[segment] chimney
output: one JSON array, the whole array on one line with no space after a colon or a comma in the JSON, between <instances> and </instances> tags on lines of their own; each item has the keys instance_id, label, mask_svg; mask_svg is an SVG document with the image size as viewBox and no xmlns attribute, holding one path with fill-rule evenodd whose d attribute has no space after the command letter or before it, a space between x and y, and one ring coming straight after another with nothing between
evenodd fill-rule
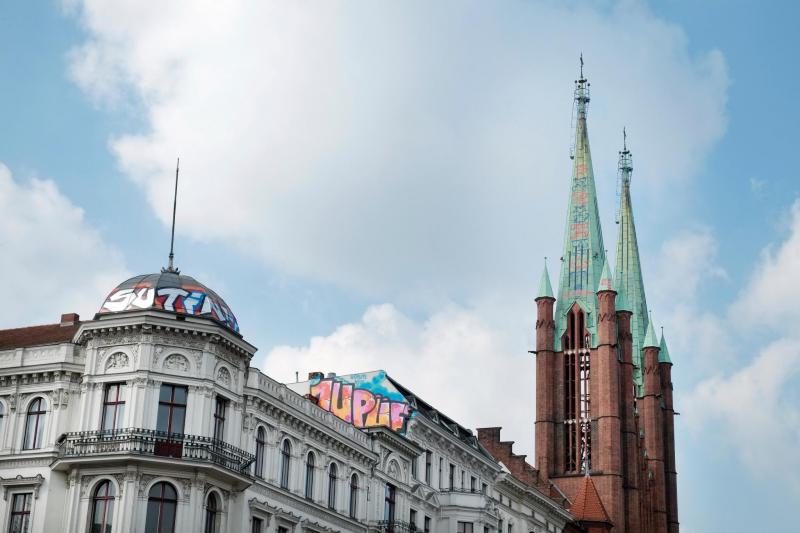
<instances>
[{"instance_id":1,"label":"chimney","mask_svg":"<svg viewBox=\"0 0 800 533\"><path fill-rule=\"evenodd\" d=\"M79 322L79 315L76 313L67 313L61 315L60 322L60 326L65 327L72 326Z\"/></svg>"}]
</instances>

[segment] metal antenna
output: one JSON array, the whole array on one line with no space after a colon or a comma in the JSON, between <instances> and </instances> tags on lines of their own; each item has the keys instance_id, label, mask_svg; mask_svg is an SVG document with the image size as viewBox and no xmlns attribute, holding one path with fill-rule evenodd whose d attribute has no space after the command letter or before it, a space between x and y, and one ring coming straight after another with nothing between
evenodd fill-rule
<instances>
[{"instance_id":1,"label":"metal antenna","mask_svg":"<svg viewBox=\"0 0 800 533\"><path fill-rule=\"evenodd\" d=\"M627 138L626 129L627 128L623 127L623 151L626 152L627 152L627 147L626 140Z\"/></svg>"},{"instance_id":2,"label":"metal antenna","mask_svg":"<svg viewBox=\"0 0 800 533\"><path fill-rule=\"evenodd\" d=\"M582 56L582 52L581 51L580 58L580 78L583 79L583 71L584 61Z\"/></svg>"},{"instance_id":3,"label":"metal antenna","mask_svg":"<svg viewBox=\"0 0 800 533\"><path fill-rule=\"evenodd\" d=\"M179 157L176 164L175 183L173 205L172 224L171 233L170 252L168 258L168 265L166 269L162 269L162 272L165 272L179 274L179 270L175 268L173 263L174 257L174 240L176 216L177 197L179 173Z\"/></svg>"}]
</instances>

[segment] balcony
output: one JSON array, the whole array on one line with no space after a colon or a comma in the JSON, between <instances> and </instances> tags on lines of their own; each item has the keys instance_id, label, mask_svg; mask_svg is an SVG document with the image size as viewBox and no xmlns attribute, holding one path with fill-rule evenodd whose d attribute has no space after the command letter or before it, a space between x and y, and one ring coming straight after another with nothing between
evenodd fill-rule
<instances>
[{"instance_id":1,"label":"balcony","mask_svg":"<svg viewBox=\"0 0 800 533\"><path fill-rule=\"evenodd\" d=\"M169 433L139 428L124 428L126 429L72 432L62 435L56 445L58 456L52 467L56 469L64 469L69 465L77 463L120 462L164 462L172 469L207 467L229 478L237 485L248 486L251 482L249 468L255 459L254 455L219 440L203 436Z\"/></svg>"},{"instance_id":2,"label":"balcony","mask_svg":"<svg viewBox=\"0 0 800 533\"><path fill-rule=\"evenodd\" d=\"M482 510L486 508L491 499L487 494L481 491L467 488L444 488L439 491L438 498L442 508L451 507L470 508L478 510Z\"/></svg>"},{"instance_id":3,"label":"balcony","mask_svg":"<svg viewBox=\"0 0 800 533\"><path fill-rule=\"evenodd\" d=\"M374 522L370 528L370 532L391 533L411 533L420 532L421 530L417 529L416 525L408 522L398 521L387 521L383 520L383 521Z\"/></svg>"}]
</instances>

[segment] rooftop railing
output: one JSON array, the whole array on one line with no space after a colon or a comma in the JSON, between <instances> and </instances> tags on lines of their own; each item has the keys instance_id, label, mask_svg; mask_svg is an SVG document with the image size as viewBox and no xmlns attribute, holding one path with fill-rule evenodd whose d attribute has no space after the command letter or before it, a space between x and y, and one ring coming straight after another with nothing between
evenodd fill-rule
<instances>
[{"instance_id":1,"label":"rooftop railing","mask_svg":"<svg viewBox=\"0 0 800 533\"><path fill-rule=\"evenodd\" d=\"M204 436L170 433L148 429L136 428L125 428L113 430L97 430L66 433L60 437L57 443L59 458L67 459L105 455L136 455L172 458L188 461L213 464L243 476L250 477L249 468L255 459L254 455L222 441Z\"/></svg>"}]
</instances>

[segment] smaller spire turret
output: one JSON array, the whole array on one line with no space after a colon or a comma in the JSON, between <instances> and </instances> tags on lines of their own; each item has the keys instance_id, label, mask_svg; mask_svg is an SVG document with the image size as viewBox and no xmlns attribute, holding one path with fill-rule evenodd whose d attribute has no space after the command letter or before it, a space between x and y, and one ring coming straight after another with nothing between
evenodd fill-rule
<instances>
[{"instance_id":1,"label":"smaller spire turret","mask_svg":"<svg viewBox=\"0 0 800 533\"><path fill-rule=\"evenodd\" d=\"M654 331L652 317L652 315L648 321L646 332L644 339L642 348L649 348L653 347L655 348L659 348L659 344Z\"/></svg>"},{"instance_id":2,"label":"smaller spire turret","mask_svg":"<svg viewBox=\"0 0 800 533\"><path fill-rule=\"evenodd\" d=\"M626 294L627 294L627 290L625 286L624 278L621 278L615 282L617 289L616 305L615 307L617 311L622 311L633 312L629 304Z\"/></svg>"},{"instance_id":3,"label":"smaller spire turret","mask_svg":"<svg viewBox=\"0 0 800 533\"><path fill-rule=\"evenodd\" d=\"M547 259L545 256L545 261L537 295L537 298L555 298L550 279L549 274L547 267Z\"/></svg>"},{"instance_id":4,"label":"smaller spire turret","mask_svg":"<svg viewBox=\"0 0 800 533\"><path fill-rule=\"evenodd\" d=\"M661 337L659 345L660 349L659 354L659 363L667 363L671 364L671 360L665 339L663 331L663 326L661 329Z\"/></svg>"},{"instance_id":5,"label":"smaller spire turret","mask_svg":"<svg viewBox=\"0 0 800 533\"><path fill-rule=\"evenodd\" d=\"M613 291L613 284L609 266L607 259L605 257L603 268L600 277L600 281L596 292L607 291Z\"/></svg>"}]
</instances>

